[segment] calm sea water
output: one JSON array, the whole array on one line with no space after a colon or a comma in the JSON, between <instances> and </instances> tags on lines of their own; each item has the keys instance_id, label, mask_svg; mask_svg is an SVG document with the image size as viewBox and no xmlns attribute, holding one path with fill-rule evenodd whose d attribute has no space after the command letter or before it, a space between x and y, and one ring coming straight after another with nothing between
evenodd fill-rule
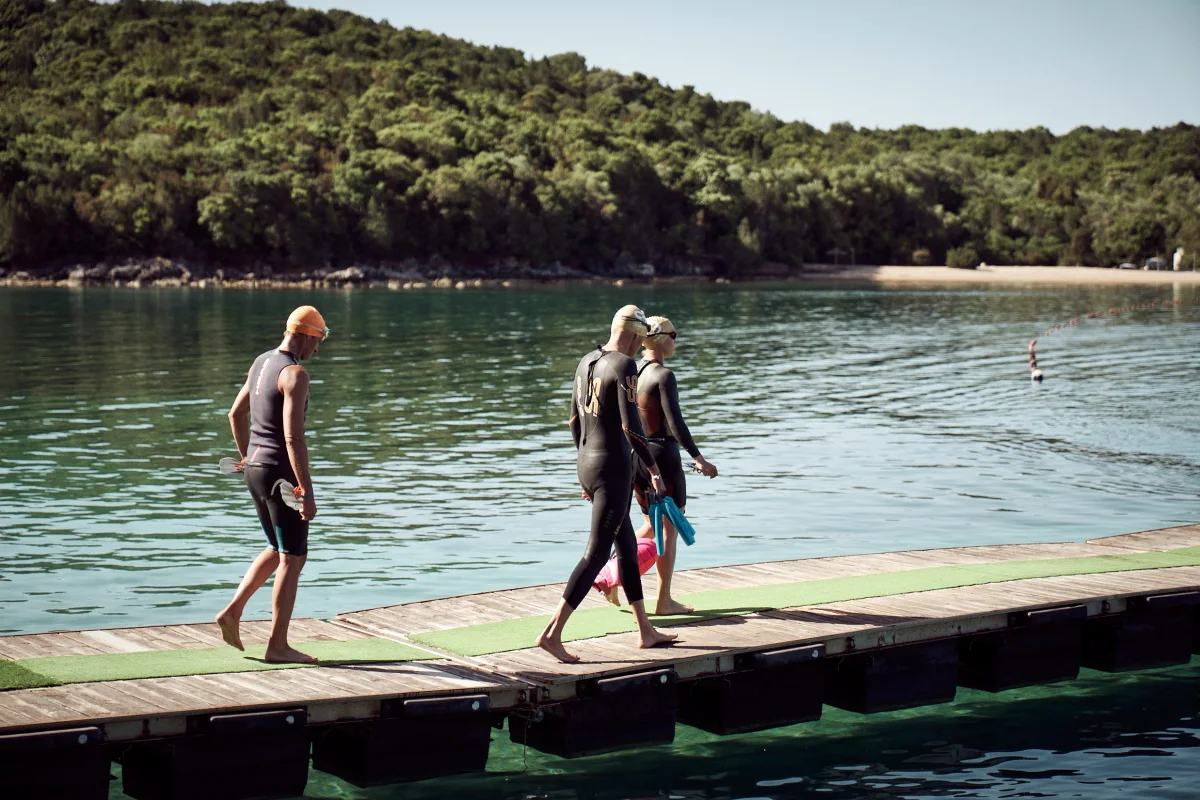
<instances>
[{"instance_id":1,"label":"calm sea water","mask_svg":"<svg viewBox=\"0 0 1200 800\"><path fill-rule=\"evenodd\" d=\"M612 311L628 301L673 318L681 334L675 367L692 431L722 477L689 485L689 510L700 539L680 556L683 567L895 549L1031 541L1078 540L1200 520L1199 299L1195 287L895 289L842 286L641 287L449 292L345 292L9 289L0 294L0 632L188 622L210 618L228 598L262 541L245 488L216 472L216 460L234 452L225 414L254 356L275 345L289 309L307 301L322 309L334 333L308 367L313 380L309 425L319 510L296 613L321 616L356 608L565 578L582 550L590 513L578 496L566 419L573 365L603 335ZM1135 678L1089 677L1074 684L996 699L969 692L951 706L862 719L832 711L820 724L720 741L683 728L675 748L568 762L530 753L527 772L510 744L493 745L503 775L405 788L405 793L470 792L505 797L794 797L819 792L837 797L1011 796L1164 797L1200 783L1194 736L1200 703L1195 666ZM1092 320L1039 342L1047 383L1031 387L1024 352L1028 339L1063 319L1115 306L1175 298L1183 305ZM1069 717L1050 734L1029 725L1031 711ZM355 793L318 775L309 793L333 797ZM265 593L250 613L267 614Z\"/></svg>"}]
</instances>

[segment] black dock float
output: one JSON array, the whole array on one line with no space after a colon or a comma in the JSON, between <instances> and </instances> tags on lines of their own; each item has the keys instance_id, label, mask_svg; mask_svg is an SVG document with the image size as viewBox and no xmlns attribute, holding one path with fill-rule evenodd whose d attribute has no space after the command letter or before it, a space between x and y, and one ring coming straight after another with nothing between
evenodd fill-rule
<instances>
[{"instance_id":1,"label":"black dock float","mask_svg":"<svg viewBox=\"0 0 1200 800\"><path fill-rule=\"evenodd\" d=\"M1188 662L1195 646L1197 608L1200 604L1200 592L1190 591L1176 593L1128 598L1126 611L1092 618L1086 624L1082 664L1087 667L1108 672L1121 672L1182 664Z\"/></svg>"},{"instance_id":2,"label":"black dock float","mask_svg":"<svg viewBox=\"0 0 1200 800\"><path fill-rule=\"evenodd\" d=\"M678 694L678 722L722 735L762 730L820 719L822 710L825 677L825 645L817 644L764 652L740 654L734 658L735 671L680 683Z\"/></svg>"},{"instance_id":3,"label":"black dock float","mask_svg":"<svg viewBox=\"0 0 1200 800\"><path fill-rule=\"evenodd\" d=\"M302 795L308 778L309 744L305 709L222 715L196 720L194 734L166 740L132 744L122 757L124 793L138 800L247 800L251 798L293 797Z\"/></svg>"},{"instance_id":4,"label":"black dock float","mask_svg":"<svg viewBox=\"0 0 1200 800\"><path fill-rule=\"evenodd\" d=\"M948 702L955 698L959 663L958 642L952 638L920 643L883 647L866 652L848 652L825 659L825 703L846 710L862 713L873 713Z\"/></svg>"},{"instance_id":5,"label":"black dock float","mask_svg":"<svg viewBox=\"0 0 1200 800\"><path fill-rule=\"evenodd\" d=\"M1081 664L1084 626L1087 615L1085 604L1010 614L1007 629L968 636L960 642L959 685L990 692L1076 679Z\"/></svg>"},{"instance_id":6,"label":"black dock float","mask_svg":"<svg viewBox=\"0 0 1200 800\"><path fill-rule=\"evenodd\" d=\"M1200 558L1186 548L1200 548L1199 524L1078 543L1034 543L830 557L678 571L673 582L679 595L844 578L864 581L931 568L1096 558L1102 572L991 579L1058 572L1052 569L977 570L984 583L922 590L920 581L895 584L903 593L841 599L791 607L784 591L775 610L752 612L753 604L731 606L727 617L678 620L680 637L670 648L645 650L627 629L572 642L581 661L564 665L525 639L523 648L462 657L440 647L435 632L551 615L561 601L561 586L547 585L420 601L344 614L333 621L293 619L298 642L389 639L428 650L424 659L317 665L305 670L275 670L106 680L25 687L24 662L58 657L189 651L225 646L213 623L0 635L0 663L7 688L0 689L0 797L105 800L112 789L108 758L122 763L125 792L137 800L240 800L301 795L308 779L310 748L317 768L364 787L483 770L492 729L507 725L512 741L565 757L671 743L679 721L723 735L819 719L823 703L864 714L952 701L958 684L990 691L1069 679L1084 665L1117 672L1185 663L1200 649ZM249 646L269 643L270 621L245 621L241 633Z\"/></svg>"},{"instance_id":7,"label":"black dock float","mask_svg":"<svg viewBox=\"0 0 1200 800\"><path fill-rule=\"evenodd\" d=\"M676 717L676 675L673 667L647 672L582 682L577 688L577 698L558 704L531 707L510 713L508 720L511 741L554 755L569 758L649 745L669 744L674 741Z\"/></svg>"},{"instance_id":8,"label":"black dock float","mask_svg":"<svg viewBox=\"0 0 1200 800\"><path fill-rule=\"evenodd\" d=\"M404 782L484 770L488 755L491 727L489 697L485 694L452 697L383 701L380 719L337 724L315 731L313 737L313 768L335 775L359 787Z\"/></svg>"},{"instance_id":9,"label":"black dock float","mask_svg":"<svg viewBox=\"0 0 1200 800\"><path fill-rule=\"evenodd\" d=\"M104 750L101 732L95 727L0 736L0 783L4 797L25 800L108 800L110 779L109 759Z\"/></svg>"}]
</instances>

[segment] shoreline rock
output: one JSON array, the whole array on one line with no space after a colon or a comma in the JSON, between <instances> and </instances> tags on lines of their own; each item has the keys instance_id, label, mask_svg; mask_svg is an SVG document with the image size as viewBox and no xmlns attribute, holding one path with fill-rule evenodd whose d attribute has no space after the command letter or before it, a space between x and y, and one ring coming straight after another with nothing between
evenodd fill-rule
<instances>
[{"instance_id":1,"label":"shoreline rock","mask_svg":"<svg viewBox=\"0 0 1200 800\"><path fill-rule=\"evenodd\" d=\"M376 265L353 265L337 269L328 266L293 272L279 272L261 263L247 271L231 266L212 267L192 262L155 257L119 261L50 266L40 269L0 270L0 287L88 287L234 289L362 289L401 291L431 289L460 291L483 288L524 288L546 285L612 285L617 287L652 284L697 283L855 281L877 283L930 281L935 283L1000 282L1092 284L1097 283L1192 283L1200 281L1200 272L1131 271L1086 267L1040 267L990 266L968 271L937 266L924 267L805 264L800 268L770 262L732 276L708 261L670 261L660 268L619 258L610 272L598 273L554 263L540 268L510 259L483 267L453 265L436 258L424 264L413 259Z\"/></svg>"},{"instance_id":2,"label":"shoreline rock","mask_svg":"<svg viewBox=\"0 0 1200 800\"><path fill-rule=\"evenodd\" d=\"M261 263L245 270L232 266L215 266L184 260L154 257L48 266L38 269L0 270L0 286L114 287L213 288L367 288L393 291L430 288L462 290L492 286L511 288L526 285L612 281L648 282L652 280L710 281L720 271L715 264L699 261L673 261L658 269L650 264L638 264L623 255L603 274L554 262L540 267L510 258L483 266L454 265L436 257L424 263L415 259L371 265L357 264L334 269L330 266L283 272Z\"/></svg>"}]
</instances>

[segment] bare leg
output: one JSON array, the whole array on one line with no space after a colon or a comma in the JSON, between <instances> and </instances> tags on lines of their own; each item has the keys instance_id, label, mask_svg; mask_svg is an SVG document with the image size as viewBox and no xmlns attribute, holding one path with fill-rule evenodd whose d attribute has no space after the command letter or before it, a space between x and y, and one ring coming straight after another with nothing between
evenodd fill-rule
<instances>
[{"instance_id":1,"label":"bare leg","mask_svg":"<svg viewBox=\"0 0 1200 800\"><path fill-rule=\"evenodd\" d=\"M644 515L644 524L636 531L635 536L641 539L654 539L654 533L652 524L648 515Z\"/></svg>"},{"instance_id":2,"label":"bare leg","mask_svg":"<svg viewBox=\"0 0 1200 800\"><path fill-rule=\"evenodd\" d=\"M279 554L271 548L266 548L256 558L248 570L230 603L215 619L225 642L239 650L244 650L240 637L239 626L244 607L257 589L261 587L276 569L279 563Z\"/></svg>"},{"instance_id":3,"label":"bare leg","mask_svg":"<svg viewBox=\"0 0 1200 800\"><path fill-rule=\"evenodd\" d=\"M547 627L536 639L536 645L563 663L574 663L579 661L579 657L568 652L563 645L561 638L566 623L574 609L573 610L564 598L559 604Z\"/></svg>"},{"instance_id":4,"label":"bare leg","mask_svg":"<svg viewBox=\"0 0 1200 800\"><path fill-rule=\"evenodd\" d=\"M656 564L658 580L656 615L674 615L691 613L694 609L676 601L671 597L671 588L673 573L678 547L678 533L670 521L664 519L664 554L658 557Z\"/></svg>"},{"instance_id":5,"label":"bare leg","mask_svg":"<svg viewBox=\"0 0 1200 800\"><path fill-rule=\"evenodd\" d=\"M280 558L281 564L276 576L273 595L273 608L271 636L266 651L266 661L273 663L314 663L316 659L292 648L288 643L287 635L296 597L300 573L307 557L282 554Z\"/></svg>"},{"instance_id":6,"label":"bare leg","mask_svg":"<svg viewBox=\"0 0 1200 800\"><path fill-rule=\"evenodd\" d=\"M644 607L644 601L640 600L630 604L636 619L639 632L639 648L650 648L671 643L678 638L676 634L665 634L655 629L651 623Z\"/></svg>"}]
</instances>

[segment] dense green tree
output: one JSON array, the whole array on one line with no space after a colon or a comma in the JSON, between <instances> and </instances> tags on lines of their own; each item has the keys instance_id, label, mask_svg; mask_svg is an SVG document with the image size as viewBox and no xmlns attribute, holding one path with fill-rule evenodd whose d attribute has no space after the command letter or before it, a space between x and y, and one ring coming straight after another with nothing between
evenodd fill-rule
<instances>
[{"instance_id":1,"label":"dense green tree","mask_svg":"<svg viewBox=\"0 0 1200 800\"><path fill-rule=\"evenodd\" d=\"M0 0L0 263L19 266L127 255L172 255L214 260L251 259L286 266L437 256L483 267L507 258L608 270L616 263L653 262L665 269L693 258L736 272L767 261L795 265L852 249L859 263L1111 264L1200 245L1200 129L1187 125L1144 131L1081 128L1059 137L1042 128L1025 131L873 130L837 122L826 132L646 77L593 69L575 52L530 61L512 48L486 48L349 14L292 8L281 2L206 5L197 2Z\"/></svg>"}]
</instances>

